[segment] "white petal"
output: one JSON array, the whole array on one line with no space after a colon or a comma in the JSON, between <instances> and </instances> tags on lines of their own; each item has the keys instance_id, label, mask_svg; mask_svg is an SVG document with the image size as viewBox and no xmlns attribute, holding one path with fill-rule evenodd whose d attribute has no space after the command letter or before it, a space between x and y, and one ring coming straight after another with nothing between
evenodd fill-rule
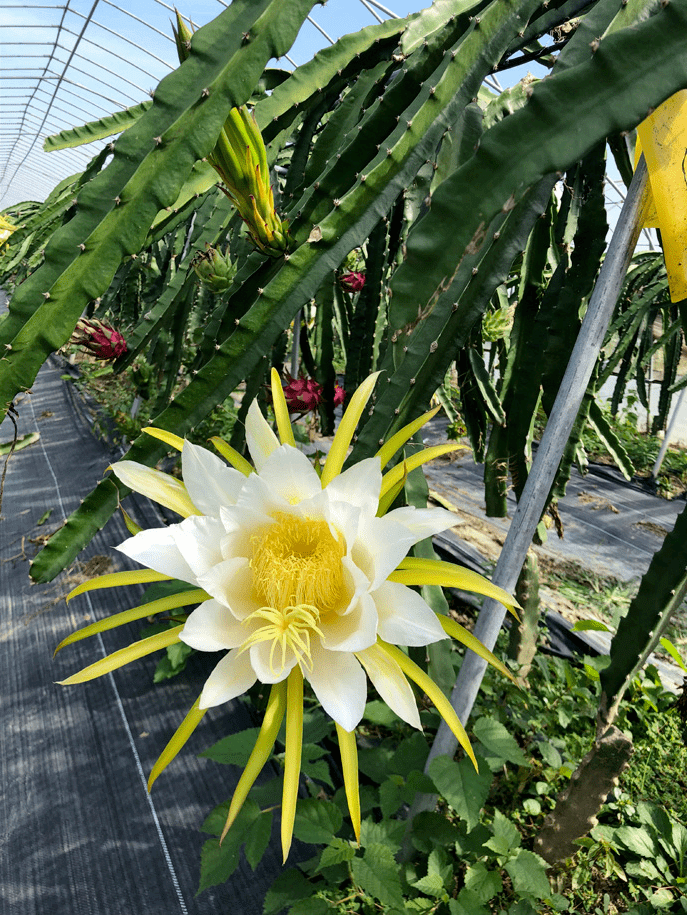
<instances>
[{"instance_id":1,"label":"white petal","mask_svg":"<svg viewBox=\"0 0 687 915\"><path fill-rule=\"evenodd\" d=\"M376 589L398 565L418 539L404 526L386 516L381 518L371 517L361 520L356 541L349 555L371 582L371 590Z\"/></svg>"},{"instance_id":2,"label":"white petal","mask_svg":"<svg viewBox=\"0 0 687 915\"><path fill-rule=\"evenodd\" d=\"M125 555L147 567L161 573L197 585L197 580L192 570L177 547L171 527L146 530L125 541L116 548Z\"/></svg>"},{"instance_id":3,"label":"white petal","mask_svg":"<svg viewBox=\"0 0 687 915\"><path fill-rule=\"evenodd\" d=\"M378 618L375 602L369 594L363 592L353 603L346 615L329 614L325 620L321 620L320 628L323 634L322 644L327 650L356 652L375 644L377 636Z\"/></svg>"},{"instance_id":4,"label":"white petal","mask_svg":"<svg viewBox=\"0 0 687 915\"><path fill-rule=\"evenodd\" d=\"M313 641L312 650L313 669L304 668L304 672L324 710L345 730L351 732L357 725L363 716L367 694L367 686L365 673L353 654L345 652L328 651Z\"/></svg>"},{"instance_id":5,"label":"white petal","mask_svg":"<svg viewBox=\"0 0 687 915\"><path fill-rule=\"evenodd\" d=\"M365 514L374 516L378 509L382 478L379 458L374 457L362 460L334 478L328 485L325 490L331 501L337 501L346 502L362 509Z\"/></svg>"},{"instance_id":6,"label":"white petal","mask_svg":"<svg viewBox=\"0 0 687 915\"><path fill-rule=\"evenodd\" d=\"M282 445L271 454L259 471L259 476L266 484L270 493L284 499L289 505L294 505L322 491L319 478L312 464L305 454L289 445Z\"/></svg>"},{"instance_id":7,"label":"white petal","mask_svg":"<svg viewBox=\"0 0 687 915\"><path fill-rule=\"evenodd\" d=\"M252 575L248 561L245 557L236 557L218 563L197 579L200 587L226 607L230 608L233 615L240 620L245 619L247 615L257 609L258 605L252 598Z\"/></svg>"},{"instance_id":8,"label":"white petal","mask_svg":"<svg viewBox=\"0 0 687 915\"><path fill-rule=\"evenodd\" d=\"M412 689L398 664L384 651L377 644L363 651L357 653L357 657L363 665L372 683L380 696L386 703L400 718L418 729L422 729L416 702Z\"/></svg>"},{"instance_id":9,"label":"white petal","mask_svg":"<svg viewBox=\"0 0 687 915\"><path fill-rule=\"evenodd\" d=\"M183 483L170 475L133 461L123 460L112 465L112 470L122 483L134 491L143 495L185 517L199 513L192 501Z\"/></svg>"},{"instance_id":10,"label":"white petal","mask_svg":"<svg viewBox=\"0 0 687 915\"><path fill-rule=\"evenodd\" d=\"M199 605L188 617L180 634L180 640L198 651L213 652L239 647L247 636L246 627L239 622L226 607L215 600L208 600Z\"/></svg>"},{"instance_id":11,"label":"white petal","mask_svg":"<svg viewBox=\"0 0 687 915\"><path fill-rule=\"evenodd\" d=\"M442 508L420 509L410 506L394 509L385 516L402 525L414 534L416 542L460 524L462 520L456 514Z\"/></svg>"},{"instance_id":12,"label":"white petal","mask_svg":"<svg viewBox=\"0 0 687 915\"><path fill-rule=\"evenodd\" d=\"M379 619L379 635L385 641L395 645L412 646L422 646L448 638L435 614L420 595L404 585L393 582L384 582L372 595L376 606Z\"/></svg>"},{"instance_id":13,"label":"white petal","mask_svg":"<svg viewBox=\"0 0 687 915\"><path fill-rule=\"evenodd\" d=\"M218 457L206 449L185 440L182 453L182 475L191 500L203 514L219 517L219 506L235 504L239 492L246 479L245 475L233 468L229 467Z\"/></svg>"},{"instance_id":14,"label":"white petal","mask_svg":"<svg viewBox=\"0 0 687 915\"><path fill-rule=\"evenodd\" d=\"M269 456L279 445L279 440L261 413L256 400L254 400L249 407L246 420L246 441L255 467L258 473Z\"/></svg>"},{"instance_id":15,"label":"white petal","mask_svg":"<svg viewBox=\"0 0 687 915\"><path fill-rule=\"evenodd\" d=\"M169 528L171 532L175 543L185 560L191 568L195 576L202 575L215 565L223 560L220 547L224 533L224 528L221 522L217 519L204 516L191 516L180 523Z\"/></svg>"},{"instance_id":16,"label":"white petal","mask_svg":"<svg viewBox=\"0 0 687 915\"><path fill-rule=\"evenodd\" d=\"M275 646L273 641L263 641L252 645L249 650L251 665L261 683L274 683L284 681L297 662L295 655L292 651L286 650L283 665L280 645Z\"/></svg>"},{"instance_id":17,"label":"white petal","mask_svg":"<svg viewBox=\"0 0 687 915\"><path fill-rule=\"evenodd\" d=\"M242 694L256 682L256 676L250 664L248 652L240 653L240 649L234 649L227 654L216 666L206 681L199 703L200 709L213 707L228 701Z\"/></svg>"}]
</instances>

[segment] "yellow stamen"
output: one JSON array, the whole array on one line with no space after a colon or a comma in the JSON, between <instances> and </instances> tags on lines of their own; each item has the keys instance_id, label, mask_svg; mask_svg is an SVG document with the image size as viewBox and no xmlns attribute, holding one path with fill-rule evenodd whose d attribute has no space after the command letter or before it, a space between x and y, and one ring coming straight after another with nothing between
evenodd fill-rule
<instances>
[{"instance_id":1,"label":"yellow stamen","mask_svg":"<svg viewBox=\"0 0 687 915\"><path fill-rule=\"evenodd\" d=\"M317 607L320 613L333 609L340 601L343 590L343 569L341 561L346 549L343 537L335 538L326 522L277 512L274 516L276 522L251 537L253 555L250 564L253 575L253 586L256 599L264 606L279 609L305 605Z\"/></svg>"}]
</instances>

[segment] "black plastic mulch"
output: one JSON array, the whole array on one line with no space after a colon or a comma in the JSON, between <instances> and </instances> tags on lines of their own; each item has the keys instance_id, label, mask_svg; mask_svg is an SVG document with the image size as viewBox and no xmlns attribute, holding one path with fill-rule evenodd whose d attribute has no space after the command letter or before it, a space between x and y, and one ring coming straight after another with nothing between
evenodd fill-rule
<instances>
[{"instance_id":1,"label":"black plastic mulch","mask_svg":"<svg viewBox=\"0 0 687 915\"><path fill-rule=\"evenodd\" d=\"M66 635L87 622L136 605L143 588L111 589L77 597L67 606L62 598L79 581L67 572L48 585L30 585L28 569L43 536L58 527L99 480L113 457L73 408L58 363L49 363L42 369L31 394L17 398L19 436L38 430L41 440L12 455L7 468L0 526L0 637L2 693L0 768L2 836L0 855L0 911L22 915L214 915L239 911L244 915L260 914L266 890L282 868L277 832L255 874L244 860L228 883L195 896L199 881L202 821L214 806L230 797L241 771L196 755L222 737L254 725L244 703L238 701L208 712L193 737L148 794L145 781L158 755L198 695L217 656L196 656L187 672L159 687L152 683L155 655L85 685L62 687L54 683L141 636L137 623L67 647L53 660L53 649ZM86 573L134 567L112 548L130 535L117 515L79 557L79 563L92 562ZM161 520L150 501L132 495L126 506L141 527L161 526ZM0 441L11 440L14 430L8 418L0 428Z\"/></svg>"}]
</instances>

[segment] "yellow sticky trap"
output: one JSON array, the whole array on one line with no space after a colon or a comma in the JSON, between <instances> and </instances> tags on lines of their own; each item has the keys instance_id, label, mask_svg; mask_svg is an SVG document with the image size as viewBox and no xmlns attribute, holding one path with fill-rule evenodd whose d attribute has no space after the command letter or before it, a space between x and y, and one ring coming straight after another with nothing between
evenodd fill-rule
<instances>
[{"instance_id":1,"label":"yellow sticky trap","mask_svg":"<svg viewBox=\"0 0 687 915\"><path fill-rule=\"evenodd\" d=\"M674 303L687 298L687 181L686 177L687 159L687 90L682 90L663 103L657 110L638 126L637 130L648 168L650 184L662 239L671 298Z\"/></svg>"}]
</instances>

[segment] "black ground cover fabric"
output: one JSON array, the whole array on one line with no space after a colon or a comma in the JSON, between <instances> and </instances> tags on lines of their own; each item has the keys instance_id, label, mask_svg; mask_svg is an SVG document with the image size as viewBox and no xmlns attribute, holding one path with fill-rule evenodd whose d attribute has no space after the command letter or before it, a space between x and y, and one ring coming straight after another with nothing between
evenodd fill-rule
<instances>
[{"instance_id":1,"label":"black ground cover fabric","mask_svg":"<svg viewBox=\"0 0 687 915\"><path fill-rule=\"evenodd\" d=\"M12 455L7 468L0 526L0 679L2 693L0 767L1 804L0 913L26 915L204 915L239 912L243 915L260 914L266 890L281 870L281 855L276 827L269 850L255 874L244 860L228 883L195 896L199 880L202 821L214 806L230 797L240 772L196 755L222 737L254 725L245 703L238 701L208 712L194 736L148 794L144 785L154 761L198 695L218 655L195 656L187 672L159 687L152 683L156 654L88 684L63 688L54 682L141 636L138 623L68 646L53 660L53 649L66 635L87 622L136 605L142 587L92 592L65 604L63 597L77 582L74 576L90 560L86 573L134 567L112 548L129 536L120 517L113 518L68 571L48 585L31 585L28 576L29 562L38 549L41 538L60 525L98 481L113 457L74 410L58 363L44 366L31 394L17 399L19 436L38 430L41 440ZM149 500L131 495L126 507L141 527L161 526L162 520ZM11 440L14 430L8 418L0 428L0 441Z\"/></svg>"}]
</instances>

